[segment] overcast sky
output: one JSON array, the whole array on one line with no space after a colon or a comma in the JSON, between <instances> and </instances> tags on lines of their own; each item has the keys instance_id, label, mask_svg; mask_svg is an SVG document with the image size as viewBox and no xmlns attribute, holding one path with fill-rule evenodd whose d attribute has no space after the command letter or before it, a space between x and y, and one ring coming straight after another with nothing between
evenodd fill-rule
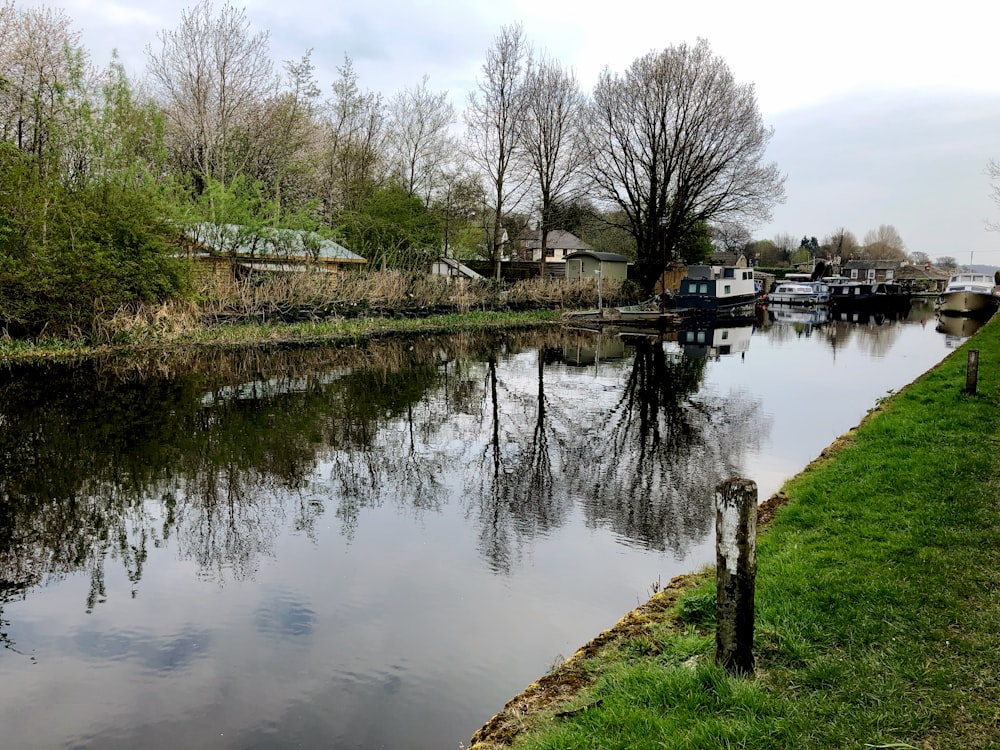
<instances>
[{"instance_id":1,"label":"overcast sky","mask_svg":"<svg viewBox=\"0 0 1000 750\"><path fill-rule=\"evenodd\" d=\"M822 238L842 225L860 238L880 224L893 224L910 250L1000 266L1000 232L987 232L986 221L1000 222L1000 207L993 203L985 168L990 157L1000 159L1000 5L986 0L963 0L923 5L895 0L841 0L837 3L716 0L694 3L627 0L606 3L553 0L363 0L351 3L310 0L255 0L240 4L254 29L269 32L273 61L298 60L311 48L319 83L327 94L345 55L351 58L362 87L389 94L418 84L427 73L431 90L447 90L460 111L479 73L486 51L501 25L522 21L530 43L572 68L587 92L604 66L620 72L643 53L703 37L727 63L739 82L754 83L763 117L775 130L770 154L787 176L785 203L775 209L773 221L752 231L759 240L781 233ZM58 2L14 1L17 7L46 6L65 9L96 64L104 66L115 48L132 73L144 72L146 46L158 47L158 32L177 27L182 10L195 4L184 0L65 0Z\"/></svg>"}]
</instances>

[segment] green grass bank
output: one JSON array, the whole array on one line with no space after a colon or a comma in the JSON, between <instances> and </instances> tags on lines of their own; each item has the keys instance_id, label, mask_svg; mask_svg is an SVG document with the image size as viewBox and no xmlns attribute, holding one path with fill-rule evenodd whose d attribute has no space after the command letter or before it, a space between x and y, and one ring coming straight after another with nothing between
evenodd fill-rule
<instances>
[{"instance_id":1,"label":"green grass bank","mask_svg":"<svg viewBox=\"0 0 1000 750\"><path fill-rule=\"evenodd\" d=\"M749 679L732 677L714 665L714 570L679 579L527 689L471 739L478 750L509 745L520 749L759 748L1000 748L1000 322L994 320L944 362L883 403L765 504L758 544L755 649L757 672ZM967 349L980 350L978 393L965 395Z\"/></svg>"}]
</instances>

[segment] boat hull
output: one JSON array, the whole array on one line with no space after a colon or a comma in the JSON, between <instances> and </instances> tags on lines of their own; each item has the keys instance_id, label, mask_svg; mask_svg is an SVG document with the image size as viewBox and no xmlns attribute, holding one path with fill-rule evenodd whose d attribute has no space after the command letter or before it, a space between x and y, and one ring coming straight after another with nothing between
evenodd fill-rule
<instances>
[{"instance_id":1,"label":"boat hull","mask_svg":"<svg viewBox=\"0 0 1000 750\"><path fill-rule=\"evenodd\" d=\"M810 306L819 304L821 300L818 294L786 294L778 292L772 292L766 297L770 302L787 305L791 305Z\"/></svg>"},{"instance_id":2,"label":"boat hull","mask_svg":"<svg viewBox=\"0 0 1000 750\"><path fill-rule=\"evenodd\" d=\"M682 309L692 309L707 312L732 312L752 308L756 303L758 295L754 293L744 295L721 297L693 294L687 295L682 294L677 297L677 308Z\"/></svg>"},{"instance_id":3,"label":"boat hull","mask_svg":"<svg viewBox=\"0 0 1000 750\"><path fill-rule=\"evenodd\" d=\"M1000 296L967 290L944 292L940 297L939 311L946 315L971 316L988 316L993 314L997 309L1000 302Z\"/></svg>"}]
</instances>

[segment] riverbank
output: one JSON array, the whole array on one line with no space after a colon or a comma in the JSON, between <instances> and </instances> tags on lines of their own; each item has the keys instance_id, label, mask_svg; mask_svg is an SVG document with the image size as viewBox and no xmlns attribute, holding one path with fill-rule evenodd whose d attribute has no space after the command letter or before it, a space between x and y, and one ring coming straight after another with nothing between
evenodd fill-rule
<instances>
[{"instance_id":1,"label":"riverbank","mask_svg":"<svg viewBox=\"0 0 1000 750\"><path fill-rule=\"evenodd\" d=\"M142 352L190 347L243 348L336 345L387 336L431 335L503 328L515 329L558 323L562 314L561 309L514 312L475 311L418 317L362 317L333 319L319 322L281 323L262 323L246 322L205 327L175 329L168 326L145 326L119 336L113 341L96 344L57 338L43 338L32 340L0 338L0 362L51 360L70 360L114 353Z\"/></svg>"},{"instance_id":2,"label":"riverbank","mask_svg":"<svg viewBox=\"0 0 1000 750\"><path fill-rule=\"evenodd\" d=\"M1000 514L997 448L1000 441L1000 324L995 319L943 362L902 391L881 402L857 428L841 438L764 505L759 536L755 651L758 670L752 679L733 678L714 665L714 573L710 571L679 578L514 699L472 738L473 748L754 748L1000 748ZM965 395L968 347L980 350L978 394Z\"/></svg>"}]
</instances>

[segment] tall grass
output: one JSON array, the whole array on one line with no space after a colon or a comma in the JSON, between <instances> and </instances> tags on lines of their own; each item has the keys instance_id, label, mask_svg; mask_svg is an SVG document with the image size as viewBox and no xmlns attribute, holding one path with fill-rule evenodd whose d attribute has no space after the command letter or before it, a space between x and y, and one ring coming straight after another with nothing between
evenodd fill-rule
<instances>
[{"instance_id":1,"label":"tall grass","mask_svg":"<svg viewBox=\"0 0 1000 750\"><path fill-rule=\"evenodd\" d=\"M130 304L115 310L97 309L88 335L16 340L8 336L0 338L0 358L55 354L97 347L162 346L188 341L252 344L255 340L262 342L334 336L358 337L392 328L411 330L403 321L422 318L426 322L417 327L430 331L442 325L451 330L464 324L481 325L495 315L538 310L556 311L596 306L598 299L597 281L537 278L506 285L490 280L452 282L415 272L385 271L381 272L329 274L316 272L265 274L237 280L227 273L202 277L194 299L152 304ZM606 280L600 293L606 305L634 303L634 286ZM507 317L512 324L553 319L554 315L534 317ZM479 315L463 319L447 318L455 315Z\"/></svg>"}]
</instances>

